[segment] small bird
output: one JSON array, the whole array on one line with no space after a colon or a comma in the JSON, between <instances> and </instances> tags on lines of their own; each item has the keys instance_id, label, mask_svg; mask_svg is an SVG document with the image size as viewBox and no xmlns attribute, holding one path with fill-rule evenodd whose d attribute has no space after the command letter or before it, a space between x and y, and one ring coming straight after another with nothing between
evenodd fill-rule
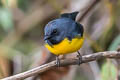
<instances>
[{"instance_id":1,"label":"small bird","mask_svg":"<svg viewBox=\"0 0 120 80\"><path fill-rule=\"evenodd\" d=\"M45 27L44 29L44 33L45 47L52 53L56 55L56 62L59 67L60 65L60 61L58 57L59 55L70 54L68 53L78 52L79 64L78 62L79 66L82 60L82 58L78 50L81 48L84 41L84 37L83 35L84 31L83 26L79 23L75 21L76 17L79 12L73 12L71 13L67 13L61 14L60 18L50 21Z\"/></svg>"}]
</instances>

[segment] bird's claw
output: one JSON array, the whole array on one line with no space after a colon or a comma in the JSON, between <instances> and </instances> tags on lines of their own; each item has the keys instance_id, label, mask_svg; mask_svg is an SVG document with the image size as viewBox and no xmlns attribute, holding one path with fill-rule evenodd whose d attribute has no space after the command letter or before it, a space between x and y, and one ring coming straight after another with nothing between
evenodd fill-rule
<instances>
[{"instance_id":1,"label":"bird's claw","mask_svg":"<svg viewBox=\"0 0 120 80\"><path fill-rule=\"evenodd\" d=\"M78 53L77 58L78 56L78 64L79 66L82 62L82 57L79 51L76 53Z\"/></svg>"},{"instance_id":2,"label":"bird's claw","mask_svg":"<svg viewBox=\"0 0 120 80\"><path fill-rule=\"evenodd\" d=\"M60 67L60 60L58 56L56 58L56 63L57 67Z\"/></svg>"}]
</instances>

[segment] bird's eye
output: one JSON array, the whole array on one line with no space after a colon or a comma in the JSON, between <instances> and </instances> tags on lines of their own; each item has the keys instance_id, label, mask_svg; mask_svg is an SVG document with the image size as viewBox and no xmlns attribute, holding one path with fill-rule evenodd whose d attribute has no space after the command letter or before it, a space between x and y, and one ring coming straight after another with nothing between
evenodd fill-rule
<instances>
[{"instance_id":1,"label":"bird's eye","mask_svg":"<svg viewBox=\"0 0 120 80\"><path fill-rule=\"evenodd\" d=\"M55 29L54 28L53 33L57 33L57 29Z\"/></svg>"}]
</instances>

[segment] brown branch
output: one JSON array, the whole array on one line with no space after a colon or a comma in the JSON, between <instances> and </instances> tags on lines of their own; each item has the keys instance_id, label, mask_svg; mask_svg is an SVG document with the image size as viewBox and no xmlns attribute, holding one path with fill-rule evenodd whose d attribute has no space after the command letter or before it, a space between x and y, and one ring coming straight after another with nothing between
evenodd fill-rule
<instances>
[{"instance_id":1,"label":"brown branch","mask_svg":"<svg viewBox=\"0 0 120 80\"><path fill-rule=\"evenodd\" d=\"M88 8L84 11L86 12L83 12L82 16L79 16L77 20L79 22L81 22L88 13L88 12L94 8L94 6L101 0L95 0L91 3L90 7L89 5Z\"/></svg>"},{"instance_id":2,"label":"brown branch","mask_svg":"<svg viewBox=\"0 0 120 80\"><path fill-rule=\"evenodd\" d=\"M36 74L44 72L54 67L56 67L56 61L52 61L52 62L45 64L35 68L22 73L17 74L13 76L11 76L0 80L19 80L24 79L28 77L36 75ZM89 62L104 58L116 59L120 59L120 52L114 51L107 51L103 52L100 52L87 55L82 56L82 63L80 64ZM77 65L78 63L78 59L76 58L72 58L74 59L68 59L60 60L61 64L62 67L70 65Z\"/></svg>"}]
</instances>

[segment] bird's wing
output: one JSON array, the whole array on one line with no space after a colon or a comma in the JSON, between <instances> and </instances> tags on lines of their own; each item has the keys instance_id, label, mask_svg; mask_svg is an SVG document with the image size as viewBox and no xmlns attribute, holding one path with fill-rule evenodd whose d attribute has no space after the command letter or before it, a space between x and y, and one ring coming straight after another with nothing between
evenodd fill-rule
<instances>
[{"instance_id":1,"label":"bird's wing","mask_svg":"<svg viewBox=\"0 0 120 80\"><path fill-rule=\"evenodd\" d=\"M83 36L84 30L83 26L79 23L76 22L76 27L77 35L75 36L82 37Z\"/></svg>"}]
</instances>

